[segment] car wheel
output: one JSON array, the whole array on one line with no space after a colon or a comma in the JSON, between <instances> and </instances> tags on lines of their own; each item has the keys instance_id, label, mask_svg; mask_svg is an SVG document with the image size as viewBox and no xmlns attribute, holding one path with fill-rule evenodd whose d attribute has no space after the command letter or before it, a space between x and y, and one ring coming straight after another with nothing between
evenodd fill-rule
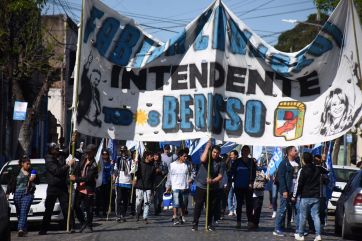
<instances>
[{"instance_id":1,"label":"car wheel","mask_svg":"<svg viewBox=\"0 0 362 241\"><path fill-rule=\"evenodd\" d=\"M351 233L351 229L348 223L347 224L346 216L345 212L343 216L342 231L342 238L344 239L348 239L351 235L352 231Z\"/></svg>"}]
</instances>

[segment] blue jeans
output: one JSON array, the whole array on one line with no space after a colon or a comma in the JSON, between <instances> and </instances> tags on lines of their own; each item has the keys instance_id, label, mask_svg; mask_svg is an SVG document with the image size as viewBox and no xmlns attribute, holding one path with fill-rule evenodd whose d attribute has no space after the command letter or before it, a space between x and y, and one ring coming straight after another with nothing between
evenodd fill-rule
<instances>
[{"instance_id":1,"label":"blue jeans","mask_svg":"<svg viewBox=\"0 0 362 241\"><path fill-rule=\"evenodd\" d=\"M279 190L277 189L279 189L278 186L273 183L272 188L272 201L273 211L277 211L277 202Z\"/></svg>"},{"instance_id":2,"label":"blue jeans","mask_svg":"<svg viewBox=\"0 0 362 241\"><path fill-rule=\"evenodd\" d=\"M235 210L235 202L236 202L235 198L234 191L233 187L231 187L228 194L228 208L229 212L234 212Z\"/></svg>"},{"instance_id":3,"label":"blue jeans","mask_svg":"<svg viewBox=\"0 0 362 241\"><path fill-rule=\"evenodd\" d=\"M299 230L300 214L300 210L301 198L299 197L297 197L295 205L295 214L294 221L296 229L295 233L300 233Z\"/></svg>"},{"instance_id":4,"label":"blue jeans","mask_svg":"<svg viewBox=\"0 0 362 241\"><path fill-rule=\"evenodd\" d=\"M287 213L287 209L290 208L291 204L290 198L284 198L281 194L280 197L280 206L277 212L277 214L275 224L275 231L282 231L282 227L285 221L286 213Z\"/></svg>"},{"instance_id":5,"label":"blue jeans","mask_svg":"<svg viewBox=\"0 0 362 241\"><path fill-rule=\"evenodd\" d=\"M321 233L321 228L319 214L319 210L320 202L319 198L301 198L300 207L300 216L298 232L299 232L300 236L302 236L306 221L309 213L310 213L314 223L316 234L316 235L320 235Z\"/></svg>"}]
</instances>

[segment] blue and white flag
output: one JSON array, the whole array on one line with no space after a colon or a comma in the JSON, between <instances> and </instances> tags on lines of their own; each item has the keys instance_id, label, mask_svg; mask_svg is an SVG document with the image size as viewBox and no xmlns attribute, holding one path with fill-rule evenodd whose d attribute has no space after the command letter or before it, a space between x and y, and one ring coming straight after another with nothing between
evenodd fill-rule
<instances>
[{"instance_id":1,"label":"blue and white flag","mask_svg":"<svg viewBox=\"0 0 362 241\"><path fill-rule=\"evenodd\" d=\"M268 168L270 176L271 174L272 176L277 169L279 165L282 161L283 159L282 148L280 147L275 147L274 150L273 155L270 161L269 162Z\"/></svg>"},{"instance_id":2,"label":"blue and white flag","mask_svg":"<svg viewBox=\"0 0 362 241\"><path fill-rule=\"evenodd\" d=\"M96 187L98 187L102 185L103 177L103 161L101 157L102 150L103 148L104 138L102 138L102 140L99 145L95 158L98 168L98 177L96 181Z\"/></svg>"},{"instance_id":3,"label":"blue and white flag","mask_svg":"<svg viewBox=\"0 0 362 241\"><path fill-rule=\"evenodd\" d=\"M320 143L317 144L316 143L311 151L311 153L314 157L314 155L321 155L323 150L321 149L323 149L323 145Z\"/></svg>"},{"instance_id":4,"label":"blue and white flag","mask_svg":"<svg viewBox=\"0 0 362 241\"><path fill-rule=\"evenodd\" d=\"M108 147L107 147L110 153L111 159L112 161L116 161L117 155L117 140L111 139L110 139L108 143Z\"/></svg>"},{"instance_id":5,"label":"blue and white flag","mask_svg":"<svg viewBox=\"0 0 362 241\"><path fill-rule=\"evenodd\" d=\"M225 144L221 146L221 153L220 153L221 155L226 154L233 150L234 148L238 146L238 144L234 142L226 142Z\"/></svg>"},{"instance_id":6,"label":"blue and white flag","mask_svg":"<svg viewBox=\"0 0 362 241\"><path fill-rule=\"evenodd\" d=\"M333 167L333 162L332 157L334 141L330 141L329 144L327 158L326 163L328 172L329 182L327 188L327 198L330 199L332 195L333 189L335 187L336 179Z\"/></svg>"}]
</instances>

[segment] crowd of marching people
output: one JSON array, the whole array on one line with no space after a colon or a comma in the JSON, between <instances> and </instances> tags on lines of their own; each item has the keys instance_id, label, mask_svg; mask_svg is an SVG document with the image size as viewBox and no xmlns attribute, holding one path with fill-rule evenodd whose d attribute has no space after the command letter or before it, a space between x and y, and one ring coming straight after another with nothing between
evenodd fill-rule
<instances>
[{"instance_id":1,"label":"crowd of marching people","mask_svg":"<svg viewBox=\"0 0 362 241\"><path fill-rule=\"evenodd\" d=\"M126 222L130 215L148 225L150 215L157 215L166 210L172 210L172 225L181 225L187 222L192 223L192 231L198 231L201 213L205 210L206 217L205 226L208 231L215 231L215 226L223 220L225 215L235 218L235 229L242 229L242 207L245 206L246 228L253 231L259 228L265 190L269 191L269 199L270 207L273 211L272 217L275 221L274 236L285 236L285 231L293 229L291 224L294 220L294 235L296 240L302 240L310 233L316 233L315 241L320 240L326 221L327 200L324 189L328 183L328 172L325 167L325 157L307 152L300 154L295 146L286 147L284 159L274 173L270 173L265 164L252 158L249 146L244 145L240 153L234 149L226 155L221 155L220 145L213 145L208 141L199 161L192 160L187 148L178 149L177 154L172 153L169 145L164 146L162 152L143 151L142 156L136 151L130 152L124 145L119 148L118 156L113 161L108 149L102 149L100 161L96 161L97 147L91 143L84 151L78 151L75 158L67 158L56 143L50 144L45 163L48 187L44 215L39 235L46 235L56 200L59 200L64 219L69 224L68 231L75 232L76 217L79 223L79 232L93 232L93 214L104 218L109 216L113 206L117 222ZM26 233L27 216L33 197L34 191L38 182L36 174L32 172L30 160L26 155L19 160L20 171L13 176L7 189L7 194L13 193L18 219L18 235L23 237ZM189 217L189 206L194 206L193 217ZM102 174L101 182L96 184L97 177ZM192 197L192 205L188 205L190 197ZM74 190L69 186L75 182ZM74 198L69 202L70 193Z\"/></svg>"}]
</instances>

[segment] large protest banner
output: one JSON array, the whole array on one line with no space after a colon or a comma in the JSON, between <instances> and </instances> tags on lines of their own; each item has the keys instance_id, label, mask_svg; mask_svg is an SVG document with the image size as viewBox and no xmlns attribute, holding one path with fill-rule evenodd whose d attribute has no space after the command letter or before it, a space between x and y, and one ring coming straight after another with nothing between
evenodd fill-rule
<instances>
[{"instance_id":1,"label":"large protest banner","mask_svg":"<svg viewBox=\"0 0 362 241\"><path fill-rule=\"evenodd\" d=\"M356 45L356 39L362 39L361 27L352 0L341 1L314 41L299 52L289 53L280 52L266 43L233 14L221 1L215 1L198 17L185 27L184 31L164 44L145 32L131 19L121 15L97 0L85 0L79 48L80 52L78 100L74 121L79 132L93 136L127 140L152 141L171 141L212 137L219 140L266 146L277 146L311 144L335 139L348 131L361 117L362 100L361 91L361 71L358 64L362 55L361 48Z\"/></svg>"}]
</instances>

